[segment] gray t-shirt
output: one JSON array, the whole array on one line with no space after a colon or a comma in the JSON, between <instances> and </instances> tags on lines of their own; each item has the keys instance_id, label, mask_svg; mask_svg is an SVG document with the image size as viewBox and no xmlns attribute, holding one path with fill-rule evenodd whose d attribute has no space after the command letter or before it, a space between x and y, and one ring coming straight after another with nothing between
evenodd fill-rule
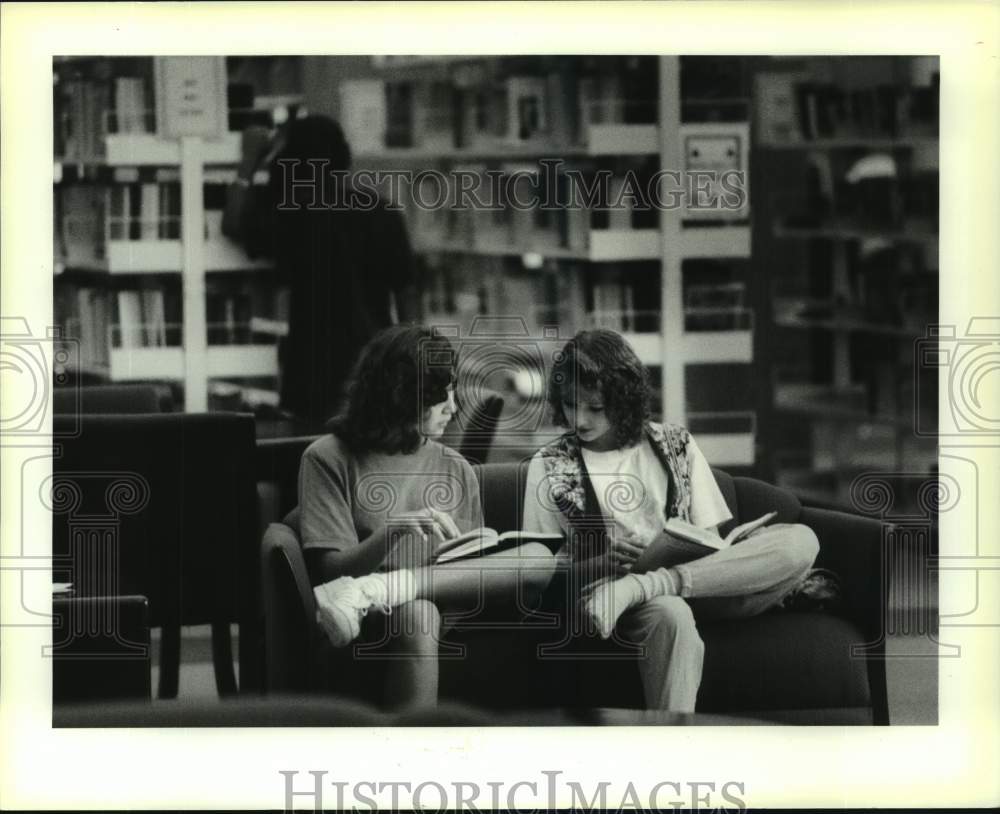
<instances>
[{"instance_id":1,"label":"gray t-shirt","mask_svg":"<svg viewBox=\"0 0 1000 814\"><path fill-rule=\"evenodd\" d=\"M462 533L483 526L479 484L470 464L456 452L433 440L428 440L413 454L368 453L357 457L334 435L326 435L309 446L302 457L299 479L300 531L304 548L346 550L368 537L379 526L391 523L392 517L429 508L449 513Z\"/></svg>"}]
</instances>

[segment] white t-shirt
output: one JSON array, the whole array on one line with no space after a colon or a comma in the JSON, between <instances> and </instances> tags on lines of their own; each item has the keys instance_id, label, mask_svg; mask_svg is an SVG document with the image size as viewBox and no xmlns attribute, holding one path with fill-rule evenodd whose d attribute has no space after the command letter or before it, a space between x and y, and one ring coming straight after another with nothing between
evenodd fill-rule
<instances>
[{"instance_id":1,"label":"white t-shirt","mask_svg":"<svg viewBox=\"0 0 1000 814\"><path fill-rule=\"evenodd\" d=\"M633 535L647 542L662 531L665 523L668 476L648 440L644 438L637 446L604 452L582 451L585 464L600 507L611 531ZM692 437L688 447L691 458L691 522L702 528L714 528L732 517L707 461ZM540 453L536 453L528 468L522 528L529 531L563 533L568 530L565 516L560 512L549 494L544 462Z\"/></svg>"}]
</instances>

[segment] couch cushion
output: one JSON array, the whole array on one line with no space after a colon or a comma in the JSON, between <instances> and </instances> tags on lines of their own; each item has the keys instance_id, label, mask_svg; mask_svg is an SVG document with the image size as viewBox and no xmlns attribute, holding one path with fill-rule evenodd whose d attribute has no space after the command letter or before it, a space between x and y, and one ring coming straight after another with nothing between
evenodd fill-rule
<instances>
[{"instance_id":1,"label":"couch cushion","mask_svg":"<svg viewBox=\"0 0 1000 814\"><path fill-rule=\"evenodd\" d=\"M526 479L528 461L522 462L500 463L473 466L480 484L485 525L501 532L520 529L523 512L523 495Z\"/></svg>"},{"instance_id":2,"label":"couch cushion","mask_svg":"<svg viewBox=\"0 0 1000 814\"><path fill-rule=\"evenodd\" d=\"M740 522L739 510L736 492L736 488L733 477L728 473L713 467L712 471L718 486L730 511L733 515L733 519L720 525L720 533L724 536L736 525Z\"/></svg>"},{"instance_id":3,"label":"couch cushion","mask_svg":"<svg viewBox=\"0 0 1000 814\"><path fill-rule=\"evenodd\" d=\"M737 710L866 707L870 704L866 662L850 656L850 645L865 641L863 635L853 624L839 617L821 613L787 613L773 612L752 618L699 624L699 629L706 646L704 675L698 698L698 710L708 712Z\"/></svg>"},{"instance_id":4,"label":"couch cushion","mask_svg":"<svg viewBox=\"0 0 1000 814\"><path fill-rule=\"evenodd\" d=\"M697 704L698 712L729 713L737 711L749 717L770 718L776 710L789 715L802 714L799 723L812 721L807 710L852 710L847 716L827 716L830 722L855 723L870 722L870 701L865 660L851 658L849 646L864 639L856 627L841 618L819 613L769 613L754 618L700 624L699 629L706 644L705 667ZM539 659L536 646L560 641L558 631L537 629L513 632L505 630L449 631L447 639L466 648L460 661L442 664L442 695L498 708L567 707L644 707L636 660L627 657L615 642L590 639L569 644L559 658Z\"/></svg>"}]
</instances>

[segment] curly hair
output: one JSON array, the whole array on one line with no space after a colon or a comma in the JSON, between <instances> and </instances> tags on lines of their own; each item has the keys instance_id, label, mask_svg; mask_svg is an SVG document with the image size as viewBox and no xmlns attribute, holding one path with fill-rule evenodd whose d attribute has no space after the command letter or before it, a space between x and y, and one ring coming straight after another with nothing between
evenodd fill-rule
<instances>
[{"instance_id":1,"label":"curly hair","mask_svg":"<svg viewBox=\"0 0 1000 814\"><path fill-rule=\"evenodd\" d=\"M420 422L425 410L447 399L455 374L455 353L448 339L420 326L394 326L378 332L364 347L348 381L345 401L341 412L326 425L353 453L379 452L391 454L415 452L421 443Z\"/></svg>"},{"instance_id":2,"label":"curly hair","mask_svg":"<svg viewBox=\"0 0 1000 814\"><path fill-rule=\"evenodd\" d=\"M647 371L632 348L620 334L605 328L579 332L564 347L554 366L549 382L547 398L556 426L570 426L562 406L564 401L575 403L580 390L592 390L600 393L618 448L632 446L641 440L644 427L650 416L650 387Z\"/></svg>"}]
</instances>

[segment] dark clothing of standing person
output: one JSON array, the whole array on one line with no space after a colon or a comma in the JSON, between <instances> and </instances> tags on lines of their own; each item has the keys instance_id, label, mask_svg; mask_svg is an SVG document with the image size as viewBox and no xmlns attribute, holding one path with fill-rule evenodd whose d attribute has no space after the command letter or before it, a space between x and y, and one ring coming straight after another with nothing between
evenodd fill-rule
<instances>
[{"instance_id":1,"label":"dark clothing of standing person","mask_svg":"<svg viewBox=\"0 0 1000 814\"><path fill-rule=\"evenodd\" d=\"M400 321L409 321L414 304L413 257L402 214L368 191L358 192L349 183L350 149L337 122L321 115L290 120L277 151L257 134L244 135L244 162L239 175L247 181L234 183L229 203L239 213L235 229L250 255L272 255L281 280L289 287L289 332L281 350L281 406L301 422L303 431L317 431L336 410L349 372L362 347L374 334L393 323L392 300ZM269 182L266 190L254 190L248 184L270 151Z\"/></svg>"}]
</instances>

